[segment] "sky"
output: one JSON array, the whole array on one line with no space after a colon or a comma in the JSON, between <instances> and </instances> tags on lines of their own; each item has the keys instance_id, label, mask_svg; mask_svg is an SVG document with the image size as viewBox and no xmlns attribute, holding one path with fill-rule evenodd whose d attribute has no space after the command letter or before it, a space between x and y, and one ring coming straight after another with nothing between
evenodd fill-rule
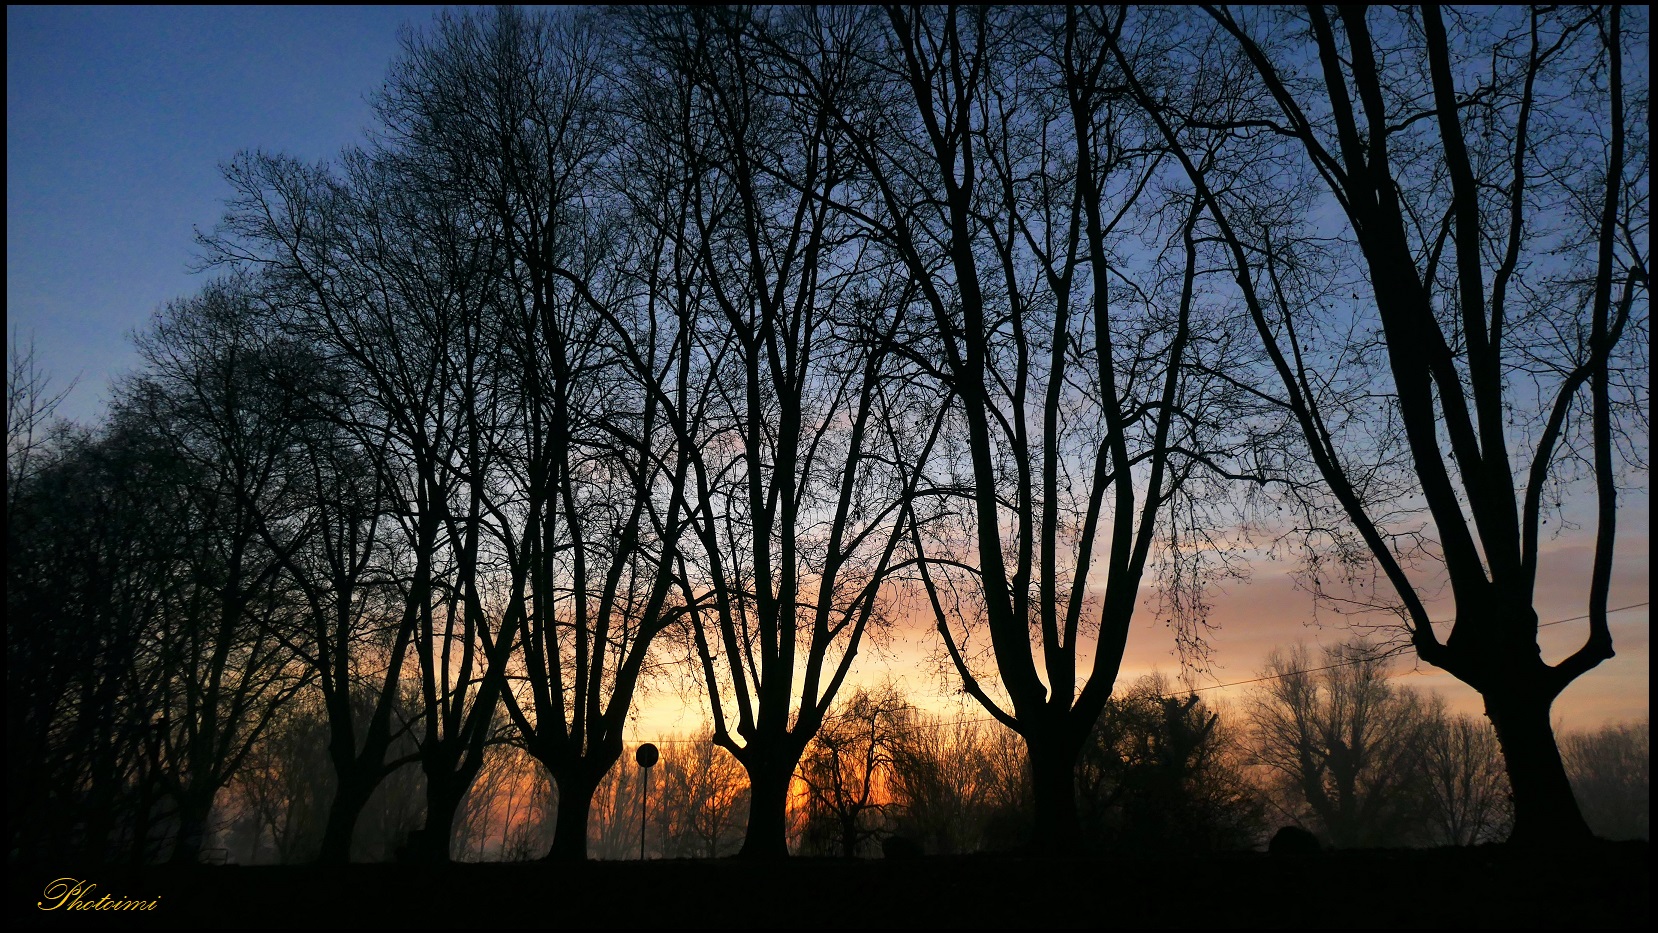
<instances>
[{"instance_id":1,"label":"sky","mask_svg":"<svg viewBox=\"0 0 1658 933\"><path fill-rule=\"evenodd\" d=\"M60 386L79 380L60 413L87 422L103 409L110 377L129 370L137 363L129 338L163 303L199 289L204 276L192 273L195 229L212 230L229 190L218 167L243 149L263 148L313 160L327 158L361 138L374 119L368 101L398 49L399 25L429 21L431 9L406 7L158 8L52 8L7 6L7 339L33 340L38 361Z\"/></svg>"},{"instance_id":2,"label":"sky","mask_svg":"<svg viewBox=\"0 0 1658 933\"><path fill-rule=\"evenodd\" d=\"M361 140L374 118L368 102L398 50L399 26L430 23L436 7L45 8L7 7L7 341L33 342L37 362L60 387L76 382L59 413L86 424L100 418L111 381L137 365L130 339L164 303L199 289L194 231L212 229L229 192L218 166L243 149L262 149L320 161ZM1337 644L1352 635L1339 618L1316 614L1310 597L1295 589L1286 563L1257 563L1249 583L1227 583L1212 593L1211 670L1193 682L1212 697L1236 700L1243 690L1222 685L1252 679L1272 648L1300 639L1313 644ZM1569 731L1647 717L1649 705L1649 608L1643 605L1611 616L1617 656L1570 686L1555 706L1556 721ZM873 684L891 678L919 704L946 715L983 716L970 704L963 706L937 670L932 632L924 625L896 631L885 650L861 653L856 680ZM1585 542L1563 538L1546 549L1536 605L1543 623L1567 620L1542 630L1545 659L1556 661L1581 643L1591 554ZM1643 603L1648 599L1648 504L1644 482L1622 514L1611 607ZM1171 636L1143 611L1134 624L1122 670L1125 684L1153 670L1179 675ZM629 741L698 728L703 717L695 700L659 690L646 698ZM1441 692L1454 710L1478 714L1480 701L1471 689L1407 656L1398 663L1399 683Z\"/></svg>"}]
</instances>

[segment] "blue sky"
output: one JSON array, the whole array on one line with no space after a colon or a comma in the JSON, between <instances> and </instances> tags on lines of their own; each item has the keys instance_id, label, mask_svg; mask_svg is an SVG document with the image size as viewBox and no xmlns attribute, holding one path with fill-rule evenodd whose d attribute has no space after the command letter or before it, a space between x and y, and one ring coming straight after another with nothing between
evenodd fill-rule
<instances>
[{"instance_id":1,"label":"blue sky","mask_svg":"<svg viewBox=\"0 0 1658 933\"><path fill-rule=\"evenodd\" d=\"M80 384L60 412L80 421L94 421L103 408L109 378L136 363L128 337L163 303L198 289L203 276L191 274L194 228L212 229L228 191L217 166L243 148L265 148L311 159L329 158L361 137L373 120L367 97L380 83L397 51L400 24L424 25L435 11L427 7L139 8L7 8L7 340L33 338L38 360L60 387L78 376Z\"/></svg>"},{"instance_id":2,"label":"blue sky","mask_svg":"<svg viewBox=\"0 0 1658 933\"><path fill-rule=\"evenodd\" d=\"M60 387L78 377L79 385L59 413L85 423L100 418L110 379L136 365L129 337L166 301L196 291L194 230L213 228L229 190L217 167L242 149L263 148L317 161L361 140L374 119L368 101L398 51L399 26L429 24L438 7L171 8L7 8L7 334L34 341L38 361ZM1215 594L1214 684L1250 679L1271 647L1298 638L1326 644L1349 636L1343 625L1310 626L1312 602L1292 587L1283 565L1261 566L1250 585L1228 585ZM1619 657L1572 685L1555 709L1569 729L1647 715L1650 689L1647 608L1612 616ZM1559 541L1539 583L1538 611L1547 622L1584 612L1588 559L1577 541ZM1643 481L1622 522L1612 606L1648 599L1648 502ZM941 689L925 658L930 649L925 631L900 637L890 656L860 663L862 680L896 675L918 694ZM1154 668L1173 673L1172 644L1147 611L1136 624L1123 669L1128 681ZM1406 682L1443 691L1458 709L1478 713L1478 696L1442 673L1425 670ZM1555 661L1582 639L1583 622L1549 628L1544 653ZM651 727L687 728L665 699Z\"/></svg>"}]
</instances>

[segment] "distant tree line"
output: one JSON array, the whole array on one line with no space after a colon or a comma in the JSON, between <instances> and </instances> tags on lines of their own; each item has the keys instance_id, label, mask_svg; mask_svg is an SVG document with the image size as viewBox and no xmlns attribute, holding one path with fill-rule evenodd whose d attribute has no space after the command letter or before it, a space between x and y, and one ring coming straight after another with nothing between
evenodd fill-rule
<instances>
[{"instance_id":1,"label":"distant tree line","mask_svg":"<svg viewBox=\"0 0 1658 933\"><path fill-rule=\"evenodd\" d=\"M1314 655L1301 646L1271 658L1242 705L1216 708L1153 674L1112 700L1085 749L1077 783L1086 851L1169 855L1255 849L1280 825L1301 825L1330 847L1477 845L1505 839L1513 814L1494 732L1484 720L1446 712L1442 699L1389 683L1392 664L1358 640ZM802 855L878 857L898 840L927 855L1011 851L1025 844L1032 818L1028 766L1016 735L988 719L943 717L922 712L888 687L855 690L835 707L794 776L787 816L789 851ZM587 851L596 859L635 859L643 852L647 858L713 858L735 854L742 845L748 786L740 765L705 732L659 738L663 758L647 775L628 756L607 774L592 798ZM220 798L215 814L212 852L237 863L294 863L312 860L325 831L328 775L319 715L297 711L265 740ZM451 828L452 856L466 861L524 861L544 856L556 827L557 788L544 768L518 746L506 740L492 746ZM1650 727L1643 723L1565 735L1562 743L1570 776L1592 828L1605 839L1649 838ZM407 768L380 790L353 848L358 860L391 860L422 816L418 774ZM648 806L641 807L641 787L650 781Z\"/></svg>"},{"instance_id":2,"label":"distant tree line","mask_svg":"<svg viewBox=\"0 0 1658 933\"><path fill-rule=\"evenodd\" d=\"M1022 843L1043 851L1245 847L1270 823L1303 822L1335 845L1581 841L1619 821L1574 796L1634 785L1630 731L1559 747L1549 715L1555 696L1613 653L1607 614L1619 492L1645 467L1648 390L1646 68L1644 10L1553 7L1466 15L1441 9L657 8L446 13L407 35L375 102L371 140L321 164L250 150L223 166L232 195L200 249L216 279L156 313L101 425L60 426L46 379L17 351L8 384L7 607L11 858L211 859L228 817L248 858L408 858L621 855L638 780L622 735L642 688L668 683L705 703L711 730L661 765L657 854L869 853L886 838L941 853ZM1203 664L1211 581L1246 575L1260 555L1288 556L1321 604L1386 617L1417 654L1480 692L1490 726L1388 685L1377 648L1274 655L1265 689L1236 714L1154 683L1118 684L1132 622L1152 611L1187 663ZM983 724L931 721L891 693L846 690L857 659L918 618ZM1549 520L1595 529L1585 642L1556 665L1540 657L1534 598ZM1423 594L1448 587L1456 618L1445 641L1433 633ZM1592 489L1592 519L1566 503Z\"/></svg>"}]
</instances>

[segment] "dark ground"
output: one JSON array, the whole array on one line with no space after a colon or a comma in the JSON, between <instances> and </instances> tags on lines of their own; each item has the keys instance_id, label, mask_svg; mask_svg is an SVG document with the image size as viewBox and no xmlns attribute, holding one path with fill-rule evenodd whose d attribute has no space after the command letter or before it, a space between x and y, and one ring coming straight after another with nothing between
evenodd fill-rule
<instances>
[{"instance_id":1,"label":"dark ground","mask_svg":"<svg viewBox=\"0 0 1658 933\"><path fill-rule=\"evenodd\" d=\"M779 864L754 864L735 860L454 865L440 868L359 864L343 868L226 866L132 871L17 868L8 871L12 928L354 928L901 928L1078 927L1467 928L1649 927L1650 871L1648 843L1606 843L1584 852L1547 856L1495 848L1343 851L1295 858L1249 853L1188 858L1045 859L993 856L857 861L798 859ZM64 876L94 882L94 895L158 901L151 912L43 911L37 907L49 882Z\"/></svg>"}]
</instances>

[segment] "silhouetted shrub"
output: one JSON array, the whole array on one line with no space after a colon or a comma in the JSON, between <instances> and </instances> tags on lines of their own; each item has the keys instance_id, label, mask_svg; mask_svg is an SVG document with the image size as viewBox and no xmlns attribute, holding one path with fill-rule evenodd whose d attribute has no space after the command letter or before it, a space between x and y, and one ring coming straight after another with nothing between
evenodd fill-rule
<instances>
[{"instance_id":1,"label":"silhouetted shrub","mask_svg":"<svg viewBox=\"0 0 1658 933\"><path fill-rule=\"evenodd\" d=\"M1294 856L1317 855L1321 850L1321 845L1315 835L1309 831L1297 826L1284 826L1275 834L1269 844L1268 851L1272 856Z\"/></svg>"},{"instance_id":2,"label":"silhouetted shrub","mask_svg":"<svg viewBox=\"0 0 1658 933\"><path fill-rule=\"evenodd\" d=\"M920 843L906 836L893 835L882 839L881 846L883 857L890 859L916 859L922 857L923 849Z\"/></svg>"}]
</instances>

